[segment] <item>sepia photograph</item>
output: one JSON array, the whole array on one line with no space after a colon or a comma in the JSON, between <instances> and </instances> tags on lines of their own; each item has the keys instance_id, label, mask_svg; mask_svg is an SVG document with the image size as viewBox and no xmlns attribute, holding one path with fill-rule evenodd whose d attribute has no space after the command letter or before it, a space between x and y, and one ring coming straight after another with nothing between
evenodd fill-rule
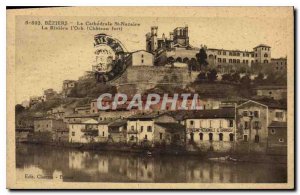
<instances>
[{"instance_id":1,"label":"sepia photograph","mask_svg":"<svg viewBox=\"0 0 300 195\"><path fill-rule=\"evenodd\" d=\"M7 90L7 188L12 189L294 189L294 44L294 7L54 7L49 8L7 9Z\"/></svg>"}]
</instances>

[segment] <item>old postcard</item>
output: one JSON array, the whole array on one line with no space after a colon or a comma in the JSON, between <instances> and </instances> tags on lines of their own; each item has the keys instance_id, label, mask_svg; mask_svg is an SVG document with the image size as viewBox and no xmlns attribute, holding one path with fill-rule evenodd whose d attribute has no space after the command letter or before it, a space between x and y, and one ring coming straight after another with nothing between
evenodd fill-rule
<instances>
[{"instance_id":1,"label":"old postcard","mask_svg":"<svg viewBox=\"0 0 300 195\"><path fill-rule=\"evenodd\" d=\"M294 7L64 7L55 8L7 9L7 188L15 189L294 189Z\"/></svg>"}]
</instances>

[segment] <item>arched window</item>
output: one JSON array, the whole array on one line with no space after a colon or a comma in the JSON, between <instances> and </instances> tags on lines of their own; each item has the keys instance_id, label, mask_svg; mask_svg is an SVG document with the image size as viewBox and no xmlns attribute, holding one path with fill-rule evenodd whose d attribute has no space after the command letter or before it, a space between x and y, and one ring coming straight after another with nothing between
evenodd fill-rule
<instances>
[{"instance_id":1,"label":"arched window","mask_svg":"<svg viewBox=\"0 0 300 195\"><path fill-rule=\"evenodd\" d=\"M219 141L223 141L223 133L220 133L219 136Z\"/></svg>"},{"instance_id":2,"label":"arched window","mask_svg":"<svg viewBox=\"0 0 300 195\"><path fill-rule=\"evenodd\" d=\"M203 133L199 133L200 140L202 141L203 139Z\"/></svg>"},{"instance_id":3,"label":"arched window","mask_svg":"<svg viewBox=\"0 0 300 195\"><path fill-rule=\"evenodd\" d=\"M213 134L211 133L209 133L209 141L213 141Z\"/></svg>"},{"instance_id":4,"label":"arched window","mask_svg":"<svg viewBox=\"0 0 300 195\"><path fill-rule=\"evenodd\" d=\"M268 57L268 54L266 53L265 52L264 57Z\"/></svg>"},{"instance_id":5,"label":"arched window","mask_svg":"<svg viewBox=\"0 0 300 195\"><path fill-rule=\"evenodd\" d=\"M234 140L234 134L232 133L230 133L229 136L230 141L233 142Z\"/></svg>"},{"instance_id":6,"label":"arched window","mask_svg":"<svg viewBox=\"0 0 300 195\"><path fill-rule=\"evenodd\" d=\"M255 143L259 143L259 135L255 135Z\"/></svg>"}]
</instances>

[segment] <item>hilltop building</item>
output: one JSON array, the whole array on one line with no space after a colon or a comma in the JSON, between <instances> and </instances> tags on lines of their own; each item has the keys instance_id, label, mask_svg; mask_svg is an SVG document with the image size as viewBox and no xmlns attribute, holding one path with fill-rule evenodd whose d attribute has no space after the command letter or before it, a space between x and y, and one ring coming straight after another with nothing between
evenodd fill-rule
<instances>
[{"instance_id":1,"label":"hilltop building","mask_svg":"<svg viewBox=\"0 0 300 195\"><path fill-rule=\"evenodd\" d=\"M161 65L168 63L179 62L184 63L188 63L192 65L196 62L196 55L199 51L199 48L194 47L189 44L189 30L188 26L175 28L172 33L171 31L168 38L163 33L161 37L158 37L158 26L151 26L151 32L146 34L146 51L150 52L156 55L156 64ZM265 44L261 44L255 47L254 47L252 51L233 50L223 49L207 48L206 46L202 46L206 49L207 56L207 60L210 66L216 67L222 72L226 72L230 69L235 69L240 68L236 66L236 65L248 68L255 63L263 64L267 64L271 62L271 47Z\"/></svg>"}]
</instances>

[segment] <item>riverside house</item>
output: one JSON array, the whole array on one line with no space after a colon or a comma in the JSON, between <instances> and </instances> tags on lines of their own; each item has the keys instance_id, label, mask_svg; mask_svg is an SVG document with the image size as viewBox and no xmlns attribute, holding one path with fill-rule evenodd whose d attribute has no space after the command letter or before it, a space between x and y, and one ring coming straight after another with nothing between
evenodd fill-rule
<instances>
[{"instance_id":1,"label":"riverside house","mask_svg":"<svg viewBox=\"0 0 300 195\"><path fill-rule=\"evenodd\" d=\"M127 125L127 121L125 120L117 120L112 122L108 125L108 129L109 137L108 141L114 143L126 143L126 137Z\"/></svg>"},{"instance_id":2,"label":"riverside house","mask_svg":"<svg viewBox=\"0 0 300 195\"><path fill-rule=\"evenodd\" d=\"M131 116L127 118L127 143L141 145L153 146L157 144L160 144L164 142L171 143L176 140L176 142L184 140L184 137L180 136L180 131L184 132L184 126L179 124L170 114L166 113L153 112L151 113L141 113ZM176 130L171 128L176 127ZM173 134L177 134L174 137ZM169 135L172 134L172 136Z\"/></svg>"},{"instance_id":3,"label":"riverside house","mask_svg":"<svg viewBox=\"0 0 300 195\"><path fill-rule=\"evenodd\" d=\"M287 123L287 111L286 106L281 104L274 100L259 100L253 101L252 99L237 106L237 141L238 145L237 148L241 153L246 151L251 152L255 152L266 153L272 146L268 143L269 137L274 135L269 135L268 128L272 131L274 122L280 122ZM285 139L286 135L281 138Z\"/></svg>"},{"instance_id":4,"label":"riverside house","mask_svg":"<svg viewBox=\"0 0 300 195\"><path fill-rule=\"evenodd\" d=\"M229 152L234 150L235 136L236 129L235 118L235 108L223 108L221 109L203 110L195 111L191 113L185 117L186 131L186 146L187 150L192 151L200 151L207 152L205 151L225 152Z\"/></svg>"},{"instance_id":5,"label":"riverside house","mask_svg":"<svg viewBox=\"0 0 300 195\"><path fill-rule=\"evenodd\" d=\"M93 119L87 119L86 121L80 122L73 122L69 123L69 142L72 143L92 143L97 141L97 138L99 134L98 129L98 121L97 121Z\"/></svg>"}]
</instances>

